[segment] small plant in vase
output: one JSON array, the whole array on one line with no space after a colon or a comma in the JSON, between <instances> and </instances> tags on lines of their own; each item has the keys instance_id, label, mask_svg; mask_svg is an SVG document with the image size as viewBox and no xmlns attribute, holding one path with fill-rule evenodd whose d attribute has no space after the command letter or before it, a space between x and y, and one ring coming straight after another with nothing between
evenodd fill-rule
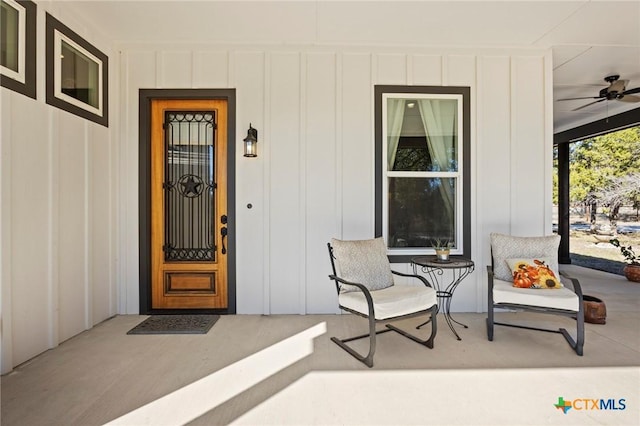
<instances>
[{"instance_id":1,"label":"small plant in vase","mask_svg":"<svg viewBox=\"0 0 640 426\"><path fill-rule=\"evenodd\" d=\"M450 254L450 250L453 244L450 240L444 240L436 239L432 244L433 248L435 249L436 255L438 261L448 261Z\"/></svg>"},{"instance_id":2,"label":"small plant in vase","mask_svg":"<svg viewBox=\"0 0 640 426\"><path fill-rule=\"evenodd\" d=\"M636 255L631 245L627 246L621 244L617 238L615 238L610 240L610 243L614 246L619 248L621 252L625 259L626 265L623 271L625 276L628 280L636 282L640 282L640 256Z\"/></svg>"}]
</instances>

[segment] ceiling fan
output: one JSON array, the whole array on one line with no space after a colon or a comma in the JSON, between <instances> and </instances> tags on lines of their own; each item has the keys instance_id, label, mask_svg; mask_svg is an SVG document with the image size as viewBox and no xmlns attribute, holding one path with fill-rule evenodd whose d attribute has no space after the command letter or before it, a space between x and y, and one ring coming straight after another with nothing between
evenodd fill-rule
<instances>
[{"instance_id":1,"label":"ceiling fan","mask_svg":"<svg viewBox=\"0 0 640 426\"><path fill-rule=\"evenodd\" d=\"M603 78L609 85L608 87L601 89L598 96L590 97L584 97L560 99L558 101L589 99L598 99L595 101L571 110L576 111L602 101L616 100L626 102L640 102L640 96L632 95L636 93L640 93L640 87L626 90L626 85L630 80L619 80L620 75L613 75Z\"/></svg>"}]
</instances>

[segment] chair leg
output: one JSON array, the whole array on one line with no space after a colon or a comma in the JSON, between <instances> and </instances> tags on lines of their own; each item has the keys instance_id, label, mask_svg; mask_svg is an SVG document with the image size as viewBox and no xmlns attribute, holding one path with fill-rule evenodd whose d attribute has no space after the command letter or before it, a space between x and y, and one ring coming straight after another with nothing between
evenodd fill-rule
<instances>
[{"instance_id":1,"label":"chair leg","mask_svg":"<svg viewBox=\"0 0 640 426\"><path fill-rule=\"evenodd\" d=\"M376 335L392 330L387 329L376 331L375 328L375 320L373 317L369 317L369 333L345 339L339 339L333 336L331 340L358 360L366 365L370 368L373 366L373 359L376 348ZM348 342L364 338L369 337L369 351L365 357L346 344Z\"/></svg>"},{"instance_id":2,"label":"chair leg","mask_svg":"<svg viewBox=\"0 0 640 426\"><path fill-rule=\"evenodd\" d=\"M561 334L566 340L570 346L579 356L583 356L584 336L584 319L580 320L578 315L577 323L577 330L576 341L565 328L551 329L541 328L509 323L496 322L493 324L503 326L538 331Z\"/></svg>"},{"instance_id":3,"label":"chair leg","mask_svg":"<svg viewBox=\"0 0 640 426\"><path fill-rule=\"evenodd\" d=\"M494 315L493 306L489 306L488 312L488 316L486 320L487 336L489 341L493 341L494 333Z\"/></svg>"},{"instance_id":4,"label":"chair leg","mask_svg":"<svg viewBox=\"0 0 640 426\"><path fill-rule=\"evenodd\" d=\"M575 341L567 330L563 328L559 329L559 331L565 338L569 344L579 356L583 356L584 338L584 316L583 312L579 312L575 319L577 323L576 332L576 337Z\"/></svg>"},{"instance_id":5,"label":"chair leg","mask_svg":"<svg viewBox=\"0 0 640 426\"><path fill-rule=\"evenodd\" d=\"M584 312L580 312L578 316L577 323L577 334L576 349L575 347L576 352L579 356L583 356L584 340L585 342L584 331Z\"/></svg>"},{"instance_id":6,"label":"chair leg","mask_svg":"<svg viewBox=\"0 0 640 426\"><path fill-rule=\"evenodd\" d=\"M398 328L391 324L386 324L386 328L378 331L375 330L375 319L369 316L369 333L344 339L340 339L332 336L331 340L355 358L369 367L373 367L373 359L376 348L376 335L391 331L395 331L404 336L433 350L435 338L437 331L437 322L436 318L437 310L437 304L435 306L426 311L431 316L431 333L428 339L423 340ZM360 354L347 344L348 342L369 337L369 350L366 356Z\"/></svg>"},{"instance_id":7,"label":"chair leg","mask_svg":"<svg viewBox=\"0 0 640 426\"><path fill-rule=\"evenodd\" d=\"M386 327L391 330L395 331L404 336L410 339L431 349L433 349L434 345L435 337L437 333L437 313L438 307L435 305L427 311L430 315L430 320L421 325L425 325L430 322L431 324L431 333L428 339L423 340L397 327L392 324L386 324Z\"/></svg>"},{"instance_id":8,"label":"chair leg","mask_svg":"<svg viewBox=\"0 0 640 426\"><path fill-rule=\"evenodd\" d=\"M487 273L488 281L487 287L488 291L487 300L488 305L486 322L487 334L488 341L493 341L494 335L494 310L493 287L493 266L489 267L487 267L488 275Z\"/></svg>"}]
</instances>

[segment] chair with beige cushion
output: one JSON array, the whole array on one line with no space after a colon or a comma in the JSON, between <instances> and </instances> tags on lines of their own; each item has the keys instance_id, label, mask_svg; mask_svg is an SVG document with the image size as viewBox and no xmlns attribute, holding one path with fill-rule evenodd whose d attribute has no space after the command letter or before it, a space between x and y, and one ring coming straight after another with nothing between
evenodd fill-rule
<instances>
[{"instance_id":1,"label":"chair with beige cushion","mask_svg":"<svg viewBox=\"0 0 640 426\"><path fill-rule=\"evenodd\" d=\"M583 356L584 336L583 294L578 280L558 271L557 257L560 236L556 235L541 237L518 237L494 233L490 235L491 243L492 265L487 266L488 276L488 308L487 329L488 341L494 341L494 325L500 325L562 334L575 352ZM575 338L564 328L550 329L507 323L495 322L494 317L495 308L500 308L566 316L576 320Z\"/></svg>"},{"instance_id":2,"label":"chair with beige cushion","mask_svg":"<svg viewBox=\"0 0 640 426\"><path fill-rule=\"evenodd\" d=\"M332 239L328 246L333 273L328 277L335 281L339 306L343 310L363 317L368 318L369 332L363 335L342 339L332 337L332 341L369 367L373 367L373 359L376 347L376 335L385 332L394 331L432 349L437 330L436 316L438 307L436 293L429 282L422 276L406 274L391 270L383 238L376 239L347 241ZM431 333L426 341L391 324L385 324L386 328L376 331L376 323L414 316L427 315L431 323ZM369 350L366 356L360 354L346 343L369 337ZM394 275L411 278L417 280L417 285L395 285Z\"/></svg>"}]
</instances>

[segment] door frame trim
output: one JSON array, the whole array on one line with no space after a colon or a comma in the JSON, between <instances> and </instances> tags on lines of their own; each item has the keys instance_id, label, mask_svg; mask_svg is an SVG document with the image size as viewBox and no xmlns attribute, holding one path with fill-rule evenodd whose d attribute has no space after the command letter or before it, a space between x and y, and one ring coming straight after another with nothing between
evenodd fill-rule
<instances>
[{"instance_id":1,"label":"door frame trim","mask_svg":"<svg viewBox=\"0 0 640 426\"><path fill-rule=\"evenodd\" d=\"M139 89L139 175L139 300L139 308L140 314L158 314L201 313L236 314L236 254L235 237L236 233L235 220L235 152L236 126L236 89ZM227 101L227 213L229 219L227 241L227 256L228 280L227 284L228 304L227 309L152 309L151 304L151 157L151 131L150 127L151 117L151 101L159 99L187 99L191 100L202 99L222 99Z\"/></svg>"}]
</instances>

